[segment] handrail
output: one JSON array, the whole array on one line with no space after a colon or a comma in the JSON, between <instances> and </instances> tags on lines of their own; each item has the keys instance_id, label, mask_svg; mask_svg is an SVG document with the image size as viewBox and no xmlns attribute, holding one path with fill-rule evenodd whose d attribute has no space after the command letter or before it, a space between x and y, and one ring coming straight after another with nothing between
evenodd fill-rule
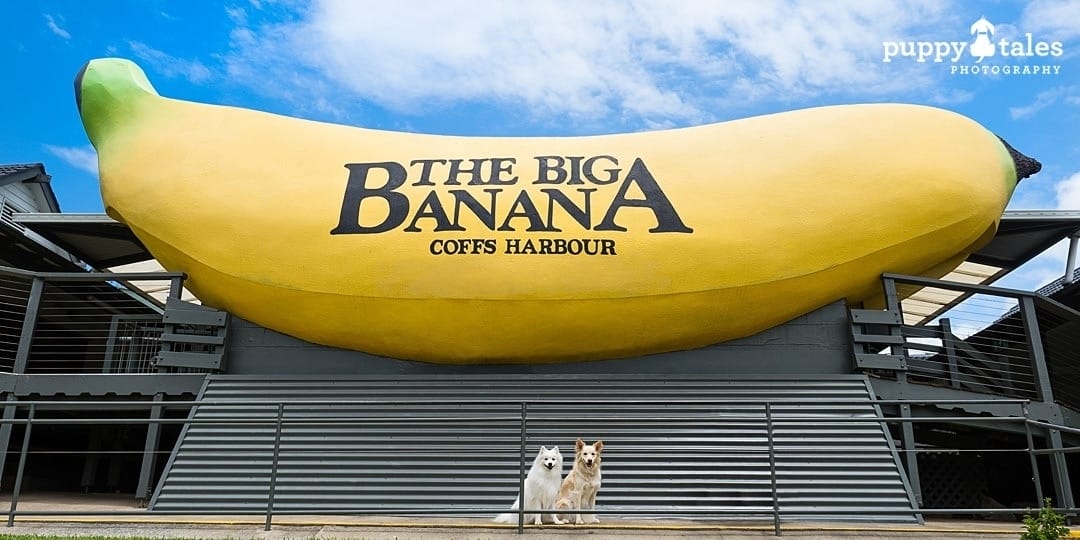
<instances>
[{"instance_id":1,"label":"handrail","mask_svg":"<svg viewBox=\"0 0 1080 540\"><path fill-rule=\"evenodd\" d=\"M31 271L0 265L0 275L7 275L31 278L40 278L48 280L79 281L93 281L156 280L180 278L185 280L187 275L182 272L170 272L166 271L156 272L46 272Z\"/></svg>"},{"instance_id":2,"label":"handrail","mask_svg":"<svg viewBox=\"0 0 1080 540\"><path fill-rule=\"evenodd\" d=\"M1028 297L1038 299L1045 302L1059 311L1073 316L1080 317L1080 312L1055 300L1036 292L1000 287L939 280L930 278L890 273L883 273L882 278L888 280L927 287L934 287L958 290L974 294L991 294L1014 298L1021 298Z\"/></svg>"},{"instance_id":3,"label":"handrail","mask_svg":"<svg viewBox=\"0 0 1080 540\"><path fill-rule=\"evenodd\" d=\"M5 407L28 408L26 418L0 419L0 424L26 425L16 476L16 482L8 511L8 526L13 525L16 516L133 515L257 515L265 513L265 528L271 530L273 515L418 515L441 514L470 515L504 511L504 506L493 508L487 505L435 509L371 508L356 511L342 510L275 509L273 499L283 426L395 421L400 422L400 418L374 418L357 413L320 418L290 417L285 413L288 407L317 405L343 407L358 405L394 406L399 405L431 406L435 404L454 405L471 404L506 408L505 413L485 414L485 419L521 422L519 493L526 474L524 441L528 430L525 411L579 407L579 402L568 400L364 400L193 400L178 402L116 401L73 401L41 400L8 402ZM273 458L266 509L235 510L49 511L18 509L18 501L30 446L31 428L34 424L73 424L77 423L138 424L259 424L274 426ZM927 417L914 416L886 417L879 412L871 416L843 416L824 414L786 414L778 418L773 406L779 404L807 404L805 399L682 400L684 404L706 406L724 403L760 406L762 412L755 415L718 415L724 422L745 420L765 427L766 447L744 448L746 454L769 454L772 498L770 503L733 508L716 505L710 508L644 509L623 508L570 511L565 513L584 513L630 515L729 515L770 517L776 534L780 536L783 513L809 515L835 513L839 508L802 508L787 511L777 502L773 434L773 424L824 421L891 423L944 422L950 421L1022 423L1028 428L1080 433L1079 429L1031 419L1025 416L977 417ZM193 415L187 418L42 418L39 412L51 409L50 405L91 408L106 405L131 408L168 405L212 408L216 405L241 406L273 406L272 415L261 419L235 413L223 413L220 417L202 418ZM1029 508L876 508L867 509L855 505L839 509L856 515L925 514L1019 514L1030 512ZM1035 449L1030 443L1026 448L1007 448L1000 451L1027 452L1030 456L1078 452L1080 448ZM590 403L614 406L672 404L667 400L643 400L604 400ZM995 403L1026 406L1030 400L960 399L946 403ZM891 404L906 405L944 402L923 400L888 400L862 399L866 405ZM524 507L523 501L519 506L518 533L524 530L523 514L541 511ZM447 408L450 414L431 416L442 420L453 417L476 418ZM815 404L832 403L849 405L860 400L820 399ZM952 450L911 448L902 452L941 452ZM1075 513L1080 509L1073 507L1059 507L1054 511ZM678 419L681 415L677 412L664 418ZM409 419L426 420L426 415Z\"/></svg>"},{"instance_id":4,"label":"handrail","mask_svg":"<svg viewBox=\"0 0 1080 540\"><path fill-rule=\"evenodd\" d=\"M59 408L90 406L145 407L159 406L242 405L258 405L275 406L282 402L292 405L403 405L407 404L426 405L432 404L497 405L518 405L524 401L517 399L457 399L449 400L440 398L388 400L276 400L240 398L236 399L184 400L155 401L141 400L90 401L36 400L21 400L4 403L4 406L55 405ZM697 405L703 406L731 404L742 405L786 404L815 405L831 404L847 405L864 403L868 405L885 404L907 404L911 405L940 404L950 405L961 404L989 404L1016 405L1030 403L1030 400L1006 398L1000 399L962 399L940 400L869 399L864 398L840 399L799 397L760 399L747 398L727 399L663 399L662 404ZM659 400L651 399L589 399L590 405L656 405ZM548 400L524 400L530 405L581 405L580 400L552 399Z\"/></svg>"}]
</instances>

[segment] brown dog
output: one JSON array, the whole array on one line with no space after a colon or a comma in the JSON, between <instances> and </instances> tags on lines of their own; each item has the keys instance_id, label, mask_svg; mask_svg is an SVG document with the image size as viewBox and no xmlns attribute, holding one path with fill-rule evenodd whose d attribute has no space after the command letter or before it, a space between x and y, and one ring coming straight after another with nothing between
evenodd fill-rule
<instances>
[{"instance_id":1,"label":"brown dog","mask_svg":"<svg viewBox=\"0 0 1080 540\"><path fill-rule=\"evenodd\" d=\"M575 459L571 470L563 480L559 490L555 505L556 514L560 509L567 510L590 510L595 509L595 501L601 485L601 455L603 448L603 442L599 440L590 445L586 445L579 437L575 444ZM577 513L572 516L574 524L593 523L600 523L595 515ZM555 516L555 524L570 523L571 515L565 514Z\"/></svg>"}]
</instances>

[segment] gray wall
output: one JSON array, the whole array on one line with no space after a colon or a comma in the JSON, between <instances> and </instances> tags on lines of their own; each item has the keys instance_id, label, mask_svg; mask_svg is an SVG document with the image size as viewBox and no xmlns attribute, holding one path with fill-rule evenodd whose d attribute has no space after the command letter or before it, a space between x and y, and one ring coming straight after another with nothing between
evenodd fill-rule
<instances>
[{"instance_id":1,"label":"gray wall","mask_svg":"<svg viewBox=\"0 0 1080 540\"><path fill-rule=\"evenodd\" d=\"M9 206L13 207L17 212L49 212L51 211L41 192L41 188L36 185L32 186L23 182L14 182L3 185L0 185L0 199L5 199Z\"/></svg>"},{"instance_id":2,"label":"gray wall","mask_svg":"<svg viewBox=\"0 0 1080 540\"><path fill-rule=\"evenodd\" d=\"M853 369L850 326L844 302L836 302L753 336L699 349L624 359L549 365L500 365L466 366L432 364L394 359L316 345L267 329L236 317L230 317L225 364L227 374L281 374L286 375L319 374L523 374L626 373L685 374L689 373L738 374L834 374L851 373Z\"/></svg>"}]
</instances>

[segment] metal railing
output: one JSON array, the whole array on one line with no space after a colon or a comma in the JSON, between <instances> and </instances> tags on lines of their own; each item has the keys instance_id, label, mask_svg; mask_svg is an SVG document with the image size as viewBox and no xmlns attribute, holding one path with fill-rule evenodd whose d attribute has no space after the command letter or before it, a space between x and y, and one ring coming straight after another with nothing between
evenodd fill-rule
<instances>
[{"instance_id":1,"label":"metal railing","mask_svg":"<svg viewBox=\"0 0 1080 540\"><path fill-rule=\"evenodd\" d=\"M184 274L161 272L137 273L58 273L32 272L0 266L0 370L12 373L157 373L150 360L160 349L163 306L139 289L140 284L165 281L170 282L170 297L179 298Z\"/></svg>"},{"instance_id":2,"label":"metal railing","mask_svg":"<svg viewBox=\"0 0 1080 540\"><path fill-rule=\"evenodd\" d=\"M505 512L506 506L453 506L421 510L405 507L324 510L286 509L274 507L282 453L282 433L287 426L328 427L344 425L366 425L403 421L401 416L376 417L343 413L317 418L289 417L288 408L319 406L343 407L372 404L367 402L321 401L207 401L167 402L170 407L220 408L223 412L240 406L264 408L266 413L259 417L225 412L208 417L169 418L128 416L92 418L42 417L44 410L87 410L94 412L116 409L128 411L159 406L163 403L107 401L80 402L64 401L29 401L7 402L7 407L25 410L25 418L4 417L0 423L23 427L13 488L7 515L9 528L19 516L49 516L216 515L265 515L264 529L271 530L274 515L486 515ZM77 424L103 425L212 425L241 427L262 426L273 430L272 454L265 483L264 508L244 511L228 510L26 510L19 507L35 427ZM740 412L722 414L724 423L736 423L765 434L765 446L738 449L747 456L767 457L769 476L769 504L759 507L718 507L705 504L700 508L603 508L559 513L662 517L733 516L771 521L776 536L780 536L787 512L805 516L833 510L806 508L788 512L781 503L777 474L776 407L807 404L826 405L833 402L803 398L788 400L743 400L670 402L627 401L593 404L614 407L629 415L645 413L661 422L677 421L678 417L665 412L665 407L689 406L718 411L732 409ZM484 423L515 425L517 442L515 468L517 492L522 492L529 461L529 442L536 428L531 428L534 416L543 408L571 412L580 410L578 402L460 400L456 401L407 401L378 403L389 407L432 406L449 412L435 414L435 420L454 418L456 408L472 406L497 407L501 413L480 418ZM844 416L844 423L918 423L925 422L1004 423L1022 426L1026 433L1026 447L987 450L1023 452L1030 458L1032 488L1037 501L1044 499L1037 456L1078 452L1080 447L1051 449L1036 447L1035 435L1051 430L1080 435L1079 430L1027 418L1026 400L958 400L944 404L991 403L1018 406L1018 416L998 417L885 417L878 415ZM855 514L862 512L872 517L884 514L970 514L981 515L1030 513L1032 508L914 508L846 509ZM782 421L790 428L794 423L837 422L837 415L811 413L785 416ZM526 513L538 513L543 509L525 508L523 503L518 510L517 533L523 533ZM974 449L904 448L905 453L944 452L970 452ZM921 403L904 400L863 402L866 406L886 405L901 406ZM1055 507L1054 510L1076 516L1077 507ZM432 418L409 418L404 421L428 422ZM850 400L836 403L852 405ZM446 459L456 457L451 451ZM307 450L317 454L324 450Z\"/></svg>"},{"instance_id":3,"label":"metal railing","mask_svg":"<svg viewBox=\"0 0 1080 540\"><path fill-rule=\"evenodd\" d=\"M886 295L886 308L900 313L899 342L865 351L870 352L902 354L907 362L900 371L906 372L907 381L1014 398L1051 402L1058 400L1080 409L1080 341L1080 312L1033 292L942 281L924 278L886 274L883 279ZM916 325L910 322L937 313L929 323ZM943 307L959 297L965 300L942 311Z\"/></svg>"}]
</instances>

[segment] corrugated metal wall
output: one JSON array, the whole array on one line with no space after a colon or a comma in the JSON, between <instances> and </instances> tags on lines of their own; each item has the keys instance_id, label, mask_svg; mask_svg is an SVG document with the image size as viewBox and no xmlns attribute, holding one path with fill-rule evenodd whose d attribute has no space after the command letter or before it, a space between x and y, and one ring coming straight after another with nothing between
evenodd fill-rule
<instances>
[{"instance_id":1,"label":"corrugated metal wall","mask_svg":"<svg viewBox=\"0 0 1080 540\"><path fill-rule=\"evenodd\" d=\"M605 441L600 509L672 517L772 517L772 486L764 402L771 401L778 501L784 519L914 521L912 506L890 441L879 421L853 420L880 418L863 376L789 379L759 378L544 376L313 378L256 378L212 376L192 417L199 419L277 419L277 401L285 403L273 510L352 513L402 511L438 515L440 511L477 509L477 516L506 510L518 495L521 401L527 401L526 444L529 464L540 445L559 445L569 472L575 438ZM275 436L273 423L192 423L184 431L151 504L151 510L263 511L267 506Z\"/></svg>"}]
</instances>

